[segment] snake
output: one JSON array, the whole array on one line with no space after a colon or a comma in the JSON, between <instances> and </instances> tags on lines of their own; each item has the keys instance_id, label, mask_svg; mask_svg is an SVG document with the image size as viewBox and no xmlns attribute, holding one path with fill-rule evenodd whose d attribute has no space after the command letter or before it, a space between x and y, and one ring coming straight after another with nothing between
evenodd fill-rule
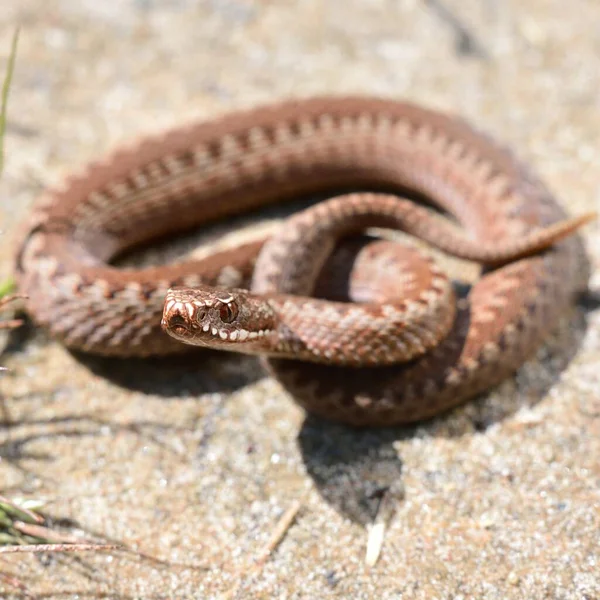
<instances>
[{"instance_id":1,"label":"snake","mask_svg":"<svg viewBox=\"0 0 600 600\"><path fill-rule=\"evenodd\" d=\"M270 374L310 413L359 428L407 424L434 417L497 385L521 367L541 345L589 279L589 266L581 237L574 233L596 215L589 213L569 219L546 185L513 152L460 117L401 100L361 97L324 96L289 100L237 111L141 138L81 167L38 198L20 228L14 256L15 277L30 318L72 350L122 358L177 354L198 346L258 355ZM131 249L280 202L323 193L335 195L289 217L272 235L208 254L201 259L141 268L121 268L113 263ZM462 293L430 256L411 243L399 243L376 233L392 228L455 256L480 263L480 277Z\"/></svg>"}]
</instances>

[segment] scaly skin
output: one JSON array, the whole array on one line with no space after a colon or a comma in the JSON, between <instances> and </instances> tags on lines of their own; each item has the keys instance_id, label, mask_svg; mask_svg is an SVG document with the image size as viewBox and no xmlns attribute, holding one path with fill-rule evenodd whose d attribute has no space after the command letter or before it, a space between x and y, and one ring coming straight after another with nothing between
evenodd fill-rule
<instances>
[{"instance_id":1,"label":"scaly skin","mask_svg":"<svg viewBox=\"0 0 600 600\"><path fill-rule=\"evenodd\" d=\"M518 255L529 256L486 273L474 286L440 343L405 365L353 368L270 358L268 367L301 404L317 414L359 426L409 422L433 416L498 383L521 365L540 344L587 279L587 263L579 238L573 236L536 255L538 231L564 219L565 215L544 186L507 152L459 120L406 103L360 98L321 98L289 102L223 117L212 122L186 127L143 141L90 166L67 182L64 188L41 197L23 230L16 258L16 273L21 292L30 296L26 307L35 320L71 347L97 353L124 356L182 352L185 348L160 330L161 313L168 288L224 285L231 288L247 287L262 241L194 263L128 271L111 268L106 262L131 246L300 194L346 187L381 187L413 191L453 215L465 227L476 246L485 246L485 263L503 263ZM589 217L545 230L549 244ZM530 235L526 247L516 252L515 240ZM279 290L265 286L260 293L278 295Z\"/></svg>"}]
</instances>

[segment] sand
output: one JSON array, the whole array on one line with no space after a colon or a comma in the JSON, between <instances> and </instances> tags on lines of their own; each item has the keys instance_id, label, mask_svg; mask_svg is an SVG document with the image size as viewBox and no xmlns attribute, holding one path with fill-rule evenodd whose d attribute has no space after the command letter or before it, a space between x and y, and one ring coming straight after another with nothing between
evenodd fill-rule
<instances>
[{"instance_id":1,"label":"sand","mask_svg":"<svg viewBox=\"0 0 600 600\"><path fill-rule=\"evenodd\" d=\"M213 354L201 361L119 361L76 356L31 326L5 339L1 363L11 369L0 378L0 390L12 421L0 429L0 492L12 497L43 498L56 525L83 537L115 541L130 551L74 557L18 555L0 560L0 571L21 578L34 598L149 598L565 599L600 599L600 313L593 293L570 310L542 350L512 378L479 399L425 424L385 431L356 432L307 417L253 359ZM285 97L329 93L361 93L408 99L462 115L507 143L534 166L571 214L593 209L600 199L600 110L600 4L595 0L478 0L349 0L345 1L185 0L3 0L0 16L0 57L6 58L15 24L23 26L9 110L6 168L1 185L2 236L0 275L10 274L11 233L41 189L115 145L170 126ZM387 523L378 562L366 565L367 541L384 488L389 492L378 519ZM584 230L594 273L589 287L597 294L600 289L598 224ZM286 531L268 557L263 550L279 526ZM9 588L0 583L0 598L12 598Z\"/></svg>"}]
</instances>

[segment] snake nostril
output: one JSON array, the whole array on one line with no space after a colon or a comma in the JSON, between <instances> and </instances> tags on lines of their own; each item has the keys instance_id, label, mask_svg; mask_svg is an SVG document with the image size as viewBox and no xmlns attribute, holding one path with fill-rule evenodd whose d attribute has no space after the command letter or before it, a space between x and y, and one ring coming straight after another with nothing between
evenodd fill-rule
<instances>
[{"instance_id":1,"label":"snake nostril","mask_svg":"<svg viewBox=\"0 0 600 600\"><path fill-rule=\"evenodd\" d=\"M184 317L179 314L172 314L168 319L168 328L176 333L184 333L189 330L187 321Z\"/></svg>"}]
</instances>

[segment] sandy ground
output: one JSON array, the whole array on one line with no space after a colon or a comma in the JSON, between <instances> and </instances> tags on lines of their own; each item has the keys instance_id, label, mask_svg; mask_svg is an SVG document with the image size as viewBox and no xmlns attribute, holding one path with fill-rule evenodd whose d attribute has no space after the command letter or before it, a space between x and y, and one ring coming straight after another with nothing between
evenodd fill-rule
<instances>
[{"instance_id":1,"label":"sandy ground","mask_svg":"<svg viewBox=\"0 0 600 600\"><path fill-rule=\"evenodd\" d=\"M35 598L157 598L600 599L600 313L592 296L575 307L539 354L512 379L482 398L429 423L390 431L358 433L308 418L252 360L212 355L204 361L108 361L73 355L31 327L6 341L2 364L12 369L0 382L12 422L0 429L0 489L5 495L46 498L49 513L70 531L124 544L132 551L101 555L2 558L0 571L23 578ZM0 15L0 66L3 72L13 28L21 23L22 35L10 106L6 165L0 201L4 234L0 255L0 275L9 274L10 232L43 186L58 182L66 172L120 142L179 123L291 95L354 92L406 98L462 114L519 150L536 168L572 214L595 207L599 199L600 4L595 0L347 0L343 2L308 0L3 0ZM372 568L365 564L367 535L377 507L377 491L387 487L396 492L379 562ZM284 515L298 501L302 505L284 540L260 568L248 571ZM590 288L600 289L598 226L585 230L595 274ZM13 597L0 583L0 598Z\"/></svg>"}]
</instances>

